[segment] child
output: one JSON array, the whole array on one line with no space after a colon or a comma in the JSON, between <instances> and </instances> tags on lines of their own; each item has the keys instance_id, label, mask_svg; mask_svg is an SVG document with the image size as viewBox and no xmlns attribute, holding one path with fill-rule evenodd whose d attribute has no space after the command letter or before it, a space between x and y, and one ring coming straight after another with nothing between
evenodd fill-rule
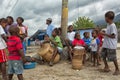
<instances>
[{"instance_id":1,"label":"child","mask_svg":"<svg viewBox=\"0 0 120 80\"><path fill-rule=\"evenodd\" d=\"M8 46L9 55L8 60L9 58L8 65L8 72L9 80L12 80L13 75L16 74L19 80L23 80L23 74L22 76L23 70L23 62L25 62L25 59L23 50L22 43L19 37L18 38L19 32L19 28L17 27L10 27L9 30L11 36L8 38L7 46Z\"/></svg>"},{"instance_id":2,"label":"child","mask_svg":"<svg viewBox=\"0 0 120 80\"><path fill-rule=\"evenodd\" d=\"M50 62L50 66L53 66L53 61L55 58L57 54L57 52L62 53L63 47L60 37L56 34L58 33L57 29L54 29L52 32L52 36L50 40L51 43L55 46L55 50L52 57Z\"/></svg>"},{"instance_id":3,"label":"child","mask_svg":"<svg viewBox=\"0 0 120 80\"><path fill-rule=\"evenodd\" d=\"M23 47L24 51L24 55L26 52L26 43L25 39L27 36L27 27L23 25L24 19L22 17L18 17L16 21L17 21L17 27L21 30L19 31L20 37L22 40Z\"/></svg>"},{"instance_id":4,"label":"child","mask_svg":"<svg viewBox=\"0 0 120 80\"><path fill-rule=\"evenodd\" d=\"M75 33L74 39L72 43L73 47L77 46L81 46L85 47L85 42L80 38L80 34L79 33Z\"/></svg>"},{"instance_id":5,"label":"child","mask_svg":"<svg viewBox=\"0 0 120 80\"><path fill-rule=\"evenodd\" d=\"M90 35L90 33L88 32L84 32L83 36L84 34L84 38L83 39L86 45L87 52L88 51L90 51L90 46L92 38L91 40Z\"/></svg>"},{"instance_id":6,"label":"child","mask_svg":"<svg viewBox=\"0 0 120 80\"><path fill-rule=\"evenodd\" d=\"M79 46L86 47L85 43L81 38L79 33L77 33L79 32L75 33L74 39L72 43L72 47ZM84 54L83 57L83 64L85 64L86 54Z\"/></svg>"},{"instance_id":7,"label":"child","mask_svg":"<svg viewBox=\"0 0 120 80\"><path fill-rule=\"evenodd\" d=\"M98 33L97 30L93 30L92 35L93 38L90 45L91 47L91 53L92 51L91 55L92 53L91 57L93 57L93 66L95 66L96 65L96 61L97 61L97 65L100 65L99 63L98 52L99 54L100 41L98 37L97 38Z\"/></svg>"},{"instance_id":8,"label":"child","mask_svg":"<svg viewBox=\"0 0 120 80\"><path fill-rule=\"evenodd\" d=\"M1 23L5 23L2 25L2 27L5 33L7 33L6 29L7 25L7 19L3 18L1 18Z\"/></svg>"},{"instance_id":9,"label":"child","mask_svg":"<svg viewBox=\"0 0 120 80\"><path fill-rule=\"evenodd\" d=\"M69 42L70 45L72 45L72 41L74 40L75 32L73 30L73 26L71 25L69 25L68 28L67 38Z\"/></svg>"},{"instance_id":10,"label":"child","mask_svg":"<svg viewBox=\"0 0 120 80\"><path fill-rule=\"evenodd\" d=\"M2 20L1 19L0 32L0 70L2 73L2 80L9 80L7 78L6 67L6 63L7 59L5 51L6 47L7 47L5 41L7 41L6 36L5 38L5 33L3 29L3 27L6 27L6 21Z\"/></svg>"},{"instance_id":11,"label":"child","mask_svg":"<svg viewBox=\"0 0 120 80\"><path fill-rule=\"evenodd\" d=\"M109 72L110 70L106 59L107 57L109 61L113 61L114 62L115 70L114 74L112 75L118 75L120 72L119 71L117 59L116 55L117 43L117 36L118 38L117 30L116 26L113 21L115 16L114 12L112 11L108 11L105 15L105 19L108 24L107 27L106 33L101 32L102 35L103 33L104 37L105 35L103 44L102 48L103 46L102 55L103 59L105 67L104 67L103 71L105 72Z\"/></svg>"}]
</instances>

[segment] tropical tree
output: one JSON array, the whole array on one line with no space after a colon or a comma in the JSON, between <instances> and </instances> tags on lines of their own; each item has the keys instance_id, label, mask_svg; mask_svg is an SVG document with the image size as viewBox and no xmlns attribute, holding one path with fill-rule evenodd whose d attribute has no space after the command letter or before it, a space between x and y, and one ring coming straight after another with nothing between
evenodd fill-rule
<instances>
[{"instance_id":1,"label":"tropical tree","mask_svg":"<svg viewBox=\"0 0 120 80\"><path fill-rule=\"evenodd\" d=\"M85 17L78 17L78 19L76 19L73 23L74 29L83 29L90 28L94 28L94 23L90 18L83 16Z\"/></svg>"}]
</instances>

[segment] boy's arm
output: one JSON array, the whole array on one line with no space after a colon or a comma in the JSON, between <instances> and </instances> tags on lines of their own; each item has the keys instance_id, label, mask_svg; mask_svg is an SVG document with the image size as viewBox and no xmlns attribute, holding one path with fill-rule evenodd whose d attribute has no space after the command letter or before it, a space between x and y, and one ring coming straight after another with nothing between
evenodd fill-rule
<instances>
[{"instance_id":1,"label":"boy's arm","mask_svg":"<svg viewBox=\"0 0 120 80\"><path fill-rule=\"evenodd\" d=\"M116 26L112 26L114 25L110 26L110 34L109 34L102 32L101 33L105 36L109 37L110 38L115 38L117 33L117 31Z\"/></svg>"},{"instance_id":2,"label":"boy's arm","mask_svg":"<svg viewBox=\"0 0 120 80\"><path fill-rule=\"evenodd\" d=\"M26 62L24 54L23 49L21 49L20 48L19 53L24 63L25 62Z\"/></svg>"},{"instance_id":3,"label":"boy's arm","mask_svg":"<svg viewBox=\"0 0 120 80\"><path fill-rule=\"evenodd\" d=\"M5 41L6 43L7 41L7 36L4 34L1 35L1 36Z\"/></svg>"},{"instance_id":4,"label":"boy's arm","mask_svg":"<svg viewBox=\"0 0 120 80\"><path fill-rule=\"evenodd\" d=\"M109 35L110 34L103 33L103 35L108 37L111 38L115 38L116 35L114 33Z\"/></svg>"},{"instance_id":5,"label":"boy's arm","mask_svg":"<svg viewBox=\"0 0 120 80\"><path fill-rule=\"evenodd\" d=\"M51 43L55 45L56 46L57 46L57 42L56 42L51 39L50 38Z\"/></svg>"},{"instance_id":6,"label":"boy's arm","mask_svg":"<svg viewBox=\"0 0 120 80\"><path fill-rule=\"evenodd\" d=\"M20 39L15 40L17 41L16 44L16 48L18 51L18 52L20 55L24 63L26 60L25 59L24 50L23 52L23 47L22 43Z\"/></svg>"}]
</instances>

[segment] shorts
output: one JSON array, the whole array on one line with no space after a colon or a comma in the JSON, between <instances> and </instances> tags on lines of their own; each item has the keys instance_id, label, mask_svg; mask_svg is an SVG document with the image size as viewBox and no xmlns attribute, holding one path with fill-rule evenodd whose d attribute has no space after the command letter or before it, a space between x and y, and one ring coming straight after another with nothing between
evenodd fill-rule
<instances>
[{"instance_id":1,"label":"shorts","mask_svg":"<svg viewBox=\"0 0 120 80\"><path fill-rule=\"evenodd\" d=\"M1 50L0 51L0 63L6 62L7 61L7 57L4 49L3 49Z\"/></svg>"},{"instance_id":2,"label":"shorts","mask_svg":"<svg viewBox=\"0 0 120 80\"><path fill-rule=\"evenodd\" d=\"M57 47L59 53L62 53L63 51L63 49L61 47Z\"/></svg>"},{"instance_id":3,"label":"shorts","mask_svg":"<svg viewBox=\"0 0 120 80\"><path fill-rule=\"evenodd\" d=\"M116 49L111 49L103 48L101 53L101 57L102 55L103 59L107 59L106 58L110 61L114 61L117 60L116 53Z\"/></svg>"},{"instance_id":4,"label":"shorts","mask_svg":"<svg viewBox=\"0 0 120 80\"><path fill-rule=\"evenodd\" d=\"M92 54L97 54L97 51L91 51Z\"/></svg>"},{"instance_id":5,"label":"shorts","mask_svg":"<svg viewBox=\"0 0 120 80\"><path fill-rule=\"evenodd\" d=\"M9 60L8 63L8 74L16 74L16 75L24 73L23 72L23 64L21 60Z\"/></svg>"}]
</instances>

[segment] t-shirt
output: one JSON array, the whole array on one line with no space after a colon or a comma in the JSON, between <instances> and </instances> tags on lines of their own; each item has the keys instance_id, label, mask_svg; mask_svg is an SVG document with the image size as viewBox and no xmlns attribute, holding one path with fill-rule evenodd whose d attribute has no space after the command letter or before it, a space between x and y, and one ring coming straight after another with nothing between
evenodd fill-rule
<instances>
[{"instance_id":1,"label":"t-shirt","mask_svg":"<svg viewBox=\"0 0 120 80\"><path fill-rule=\"evenodd\" d=\"M52 33L53 29L54 31L54 27L51 23L50 25L48 25L46 32L47 35L48 33L49 37L51 37Z\"/></svg>"},{"instance_id":2,"label":"t-shirt","mask_svg":"<svg viewBox=\"0 0 120 80\"><path fill-rule=\"evenodd\" d=\"M85 42L81 39L80 40L76 39L74 39L72 43L73 46L85 46Z\"/></svg>"},{"instance_id":3,"label":"t-shirt","mask_svg":"<svg viewBox=\"0 0 120 80\"><path fill-rule=\"evenodd\" d=\"M100 42L99 38L95 38L93 39L92 40L90 45L91 47L91 51L97 51L98 50L98 46L100 43Z\"/></svg>"},{"instance_id":4,"label":"t-shirt","mask_svg":"<svg viewBox=\"0 0 120 80\"><path fill-rule=\"evenodd\" d=\"M1 35L5 34L5 33L1 25L0 26L0 49L5 49L7 47L5 42Z\"/></svg>"},{"instance_id":5,"label":"t-shirt","mask_svg":"<svg viewBox=\"0 0 120 80\"><path fill-rule=\"evenodd\" d=\"M93 39L89 38L83 38L84 41L87 46L90 46L91 40Z\"/></svg>"},{"instance_id":6,"label":"t-shirt","mask_svg":"<svg viewBox=\"0 0 120 80\"><path fill-rule=\"evenodd\" d=\"M59 36L54 37L56 38L52 37L50 38L57 43L57 47L63 48L63 46L61 40Z\"/></svg>"},{"instance_id":7,"label":"t-shirt","mask_svg":"<svg viewBox=\"0 0 120 80\"><path fill-rule=\"evenodd\" d=\"M67 38L71 41L73 41L74 40L75 32L71 31L73 32L68 32L67 34Z\"/></svg>"},{"instance_id":8,"label":"t-shirt","mask_svg":"<svg viewBox=\"0 0 120 80\"><path fill-rule=\"evenodd\" d=\"M116 49L117 47L117 39L118 37L116 25L113 23L112 24L108 24L107 27L106 34L111 35L111 34L115 34L115 38L111 38L106 36L104 38L103 46L101 47L111 49Z\"/></svg>"},{"instance_id":9,"label":"t-shirt","mask_svg":"<svg viewBox=\"0 0 120 80\"><path fill-rule=\"evenodd\" d=\"M19 34L20 33L21 34L25 34L28 28L27 27L23 25L21 26L17 25L17 26L20 30Z\"/></svg>"},{"instance_id":10,"label":"t-shirt","mask_svg":"<svg viewBox=\"0 0 120 80\"><path fill-rule=\"evenodd\" d=\"M20 38L16 36L11 36L8 38L7 47L8 45L9 57L8 56L9 60L20 60L21 58L20 53L19 55L19 50L23 49L23 48Z\"/></svg>"}]
</instances>

